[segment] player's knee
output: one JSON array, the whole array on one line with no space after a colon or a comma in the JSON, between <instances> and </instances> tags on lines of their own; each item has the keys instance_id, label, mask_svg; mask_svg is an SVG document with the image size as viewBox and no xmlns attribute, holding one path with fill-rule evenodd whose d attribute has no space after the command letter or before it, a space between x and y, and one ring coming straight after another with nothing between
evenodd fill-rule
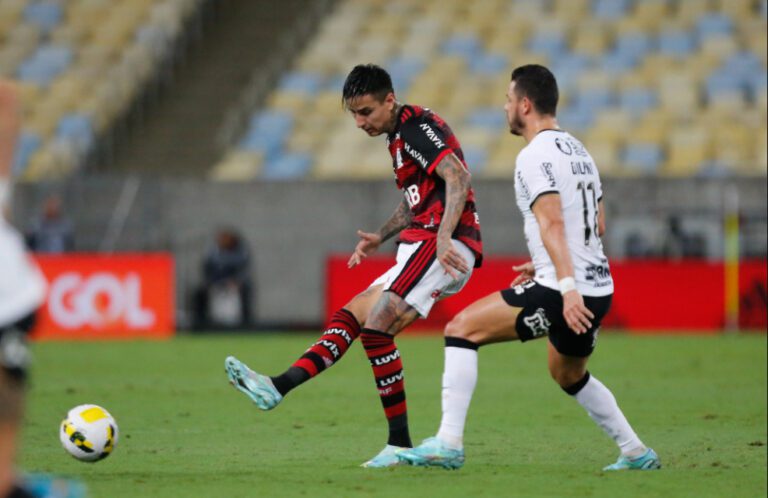
<instances>
[{"instance_id":1,"label":"player's knee","mask_svg":"<svg viewBox=\"0 0 768 498\"><path fill-rule=\"evenodd\" d=\"M570 387L579 382L584 376L585 372L580 370L579 371L554 367L550 366L550 374L554 381L563 389Z\"/></svg>"},{"instance_id":2,"label":"player's knee","mask_svg":"<svg viewBox=\"0 0 768 498\"><path fill-rule=\"evenodd\" d=\"M445 327L444 334L447 337L453 337L471 340L473 335L470 321L465 313L461 312L452 319Z\"/></svg>"}]
</instances>

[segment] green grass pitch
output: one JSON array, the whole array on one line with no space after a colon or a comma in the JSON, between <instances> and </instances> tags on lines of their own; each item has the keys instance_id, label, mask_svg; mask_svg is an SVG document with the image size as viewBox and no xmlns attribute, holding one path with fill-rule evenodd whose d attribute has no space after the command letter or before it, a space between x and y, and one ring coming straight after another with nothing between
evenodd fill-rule
<instances>
[{"instance_id":1,"label":"green grass pitch","mask_svg":"<svg viewBox=\"0 0 768 498\"><path fill-rule=\"evenodd\" d=\"M222 367L225 356L232 353L263 373L276 374L293 362L316 337L304 334L185 336L166 342L45 343L33 345L35 358L20 463L24 470L73 476L85 481L93 497L461 497L754 497L766 495L766 336L633 336L605 331L589 369L611 389L642 440L656 449L664 462L661 472L603 473L600 469L618 456L613 443L596 427L577 403L562 392L548 377L545 342L497 344L480 349L480 375L469 417L465 441L467 464L459 471L405 467L381 470L359 468L359 464L378 452L386 441L386 424L362 348L356 343L340 363L290 394L273 412L261 412L228 384ZM440 336L411 336L406 332L397 341L404 359L411 431L416 442L435 433L439 422L443 350ZM58 425L68 409L83 402L103 405L115 415L121 431L114 455L96 464L81 463L65 454L57 438Z\"/></svg>"}]
</instances>

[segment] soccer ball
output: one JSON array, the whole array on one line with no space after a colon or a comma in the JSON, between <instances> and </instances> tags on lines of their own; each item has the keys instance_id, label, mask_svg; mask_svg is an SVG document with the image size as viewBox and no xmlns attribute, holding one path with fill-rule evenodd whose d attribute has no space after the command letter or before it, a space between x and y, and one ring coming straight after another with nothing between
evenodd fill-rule
<instances>
[{"instance_id":1,"label":"soccer ball","mask_svg":"<svg viewBox=\"0 0 768 498\"><path fill-rule=\"evenodd\" d=\"M66 418L61 422L59 434L61 442L67 452L80 461L91 462L102 460L111 454L118 442L118 427L116 421L108 411L98 405L86 404L71 409L68 413Z\"/></svg>"}]
</instances>

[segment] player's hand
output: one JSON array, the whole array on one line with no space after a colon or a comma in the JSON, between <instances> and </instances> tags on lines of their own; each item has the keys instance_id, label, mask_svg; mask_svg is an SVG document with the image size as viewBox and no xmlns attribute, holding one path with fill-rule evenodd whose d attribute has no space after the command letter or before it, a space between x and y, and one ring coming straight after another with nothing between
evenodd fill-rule
<instances>
[{"instance_id":1,"label":"player's hand","mask_svg":"<svg viewBox=\"0 0 768 498\"><path fill-rule=\"evenodd\" d=\"M521 265L513 266L512 269L520 273L511 283L510 286L511 287L525 283L533 279L535 275L535 268L532 262L529 261Z\"/></svg>"},{"instance_id":2,"label":"player's hand","mask_svg":"<svg viewBox=\"0 0 768 498\"><path fill-rule=\"evenodd\" d=\"M375 252L382 243L381 236L375 233L370 233L359 230L358 229L357 234L361 239L356 246L354 252L348 262L348 268L352 268L357 265L361 264L363 259Z\"/></svg>"},{"instance_id":3,"label":"player's hand","mask_svg":"<svg viewBox=\"0 0 768 498\"><path fill-rule=\"evenodd\" d=\"M566 292L563 296L563 314L566 322L571 330L578 334L586 333L592 326L591 320L595 316L584 304L583 298L576 289Z\"/></svg>"},{"instance_id":4,"label":"player's hand","mask_svg":"<svg viewBox=\"0 0 768 498\"><path fill-rule=\"evenodd\" d=\"M450 239L444 239L438 238L437 245L437 259L446 272L454 279L459 279L459 273L467 273L470 269L467 262L461 254L455 247Z\"/></svg>"}]
</instances>

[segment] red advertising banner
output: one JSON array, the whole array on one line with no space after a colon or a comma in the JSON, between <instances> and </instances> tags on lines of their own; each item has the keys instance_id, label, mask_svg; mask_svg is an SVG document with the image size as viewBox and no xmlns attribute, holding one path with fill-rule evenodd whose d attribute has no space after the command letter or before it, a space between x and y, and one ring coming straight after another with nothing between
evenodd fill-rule
<instances>
[{"instance_id":1,"label":"red advertising banner","mask_svg":"<svg viewBox=\"0 0 768 498\"><path fill-rule=\"evenodd\" d=\"M168 254L123 254L117 255L73 254L58 256L39 254L36 258L49 283L48 296L39 316L31 337L38 340L59 339L105 339L166 338L174 334L174 278L173 257Z\"/></svg>"},{"instance_id":2,"label":"red advertising banner","mask_svg":"<svg viewBox=\"0 0 768 498\"><path fill-rule=\"evenodd\" d=\"M611 262L611 269L616 285L612 308L604 322L604 326L642 332L718 332L725 324L724 266L721 262L694 261L632 260ZM422 330L441 330L454 315L479 298L508 286L515 275L512 266L524 262L525 258L485 258L482 268L476 270L466 287L458 294L436 304L428 318L414 323L410 328ZM346 265L348 255L331 256L327 263L326 313L328 318L394 264L394 257L378 256L366 259L363 265L350 270ZM743 261L740 266L740 303L739 324L743 328L765 329L768 324L768 306L766 302L766 282L768 278L768 266L765 260Z\"/></svg>"}]
</instances>

